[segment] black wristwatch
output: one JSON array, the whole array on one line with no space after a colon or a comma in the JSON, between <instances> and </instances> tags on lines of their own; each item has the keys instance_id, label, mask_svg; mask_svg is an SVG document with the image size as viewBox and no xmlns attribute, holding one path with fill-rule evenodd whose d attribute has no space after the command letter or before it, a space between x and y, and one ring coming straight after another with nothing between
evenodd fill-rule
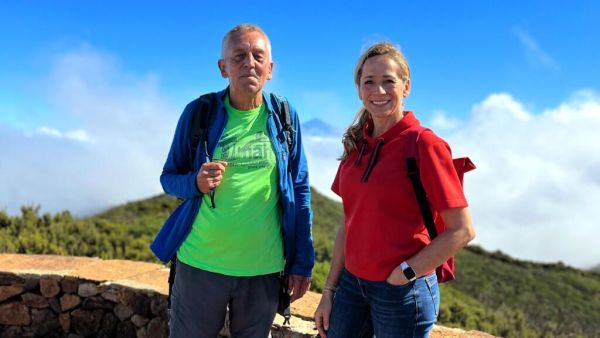
<instances>
[{"instance_id":1,"label":"black wristwatch","mask_svg":"<svg viewBox=\"0 0 600 338\"><path fill-rule=\"evenodd\" d=\"M401 270L402 268L403 273L409 282L416 280L416 274L415 272L406 261L400 264Z\"/></svg>"}]
</instances>

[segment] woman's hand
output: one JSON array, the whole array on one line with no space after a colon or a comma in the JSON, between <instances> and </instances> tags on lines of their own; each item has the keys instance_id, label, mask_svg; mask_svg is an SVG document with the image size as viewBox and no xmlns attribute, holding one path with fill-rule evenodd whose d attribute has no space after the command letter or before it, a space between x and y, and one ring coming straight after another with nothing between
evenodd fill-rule
<instances>
[{"instance_id":1,"label":"woman's hand","mask_svg":"<svg viewBox=\"0 0 600 338\"><path fill-rule=\"evenodd\" d=\"M314 315L314 318L317 329L321 338L327 338L327 331L329 328L329 321L332 308L333 293L329 291L325 290L322 296Z\"/></svg>"},{"instance_id":2,"label":"woman's hand","mask_svg":"<svg viewBox=\"0 0 600 338\"><path fill-rule=\"evenodd\" d=\"M211 190L219 186L223 178L222 173L224 172L228 162L222 161L217 161L215 162L209 162L203 163L201 168L198 173L196 177L196 184L199 191L203 193L207 193Z\"/></svg>"},{"instance_id":3,"label":"woman's hand","mask_svg":"<svg viewBox=\"0 0 600 338\"><path fill-rule=\"evenodd\" d=\"M398 286L406 284L409 282L403 272L400 266L398 266L390 273L391 274L387 277L386 282L392 285Z\"/></svg>"}]
</instances>

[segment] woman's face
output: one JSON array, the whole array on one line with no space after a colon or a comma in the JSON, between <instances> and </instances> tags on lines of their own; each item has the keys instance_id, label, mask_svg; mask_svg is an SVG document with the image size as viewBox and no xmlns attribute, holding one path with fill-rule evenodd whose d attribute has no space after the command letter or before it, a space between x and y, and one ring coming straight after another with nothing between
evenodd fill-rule
<instances>
[{"instance_id":1,"label":"woman's face","mask_svg":"<svg viewBox=\"0 0 600 338\"><path fill-rule=\"evenodd\" d=\"M362 75L359 85L359 97L362 101L366 109L374 120L384 118L384 119L393 118L397 120L401 119L403 115L403 98L408 95L410 87L410 81L402 79L399 65L390 57L386 55L377 55L366 60L362 68Z\"/></svg>"}]
</instances>

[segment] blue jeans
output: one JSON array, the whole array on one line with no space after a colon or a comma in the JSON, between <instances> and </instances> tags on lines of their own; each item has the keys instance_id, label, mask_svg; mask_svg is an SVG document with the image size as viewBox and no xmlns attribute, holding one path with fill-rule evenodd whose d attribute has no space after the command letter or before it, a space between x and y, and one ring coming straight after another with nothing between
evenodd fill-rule
<instances>
[{"instance_id":1,"label":"blue jeans","mask_svg":"<svg viewBox=\"0 0 600 338\"><path fill-rule=\"evenodd\" d=\"M338 289L334 299L327 338L373 337L373 333L377 338L422 337L428 337L429 333L436 321L439 310L439 290L435 273L421 277L410 283L399 286L391 285L385 281L376 282L360 279L344 269Z\"/></svg>"}]
</instances>

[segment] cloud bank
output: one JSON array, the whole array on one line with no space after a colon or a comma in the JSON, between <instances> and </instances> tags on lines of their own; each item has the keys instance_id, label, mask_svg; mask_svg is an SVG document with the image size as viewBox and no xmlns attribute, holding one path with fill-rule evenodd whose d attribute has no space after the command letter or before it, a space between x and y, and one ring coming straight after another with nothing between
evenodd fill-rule
<instances>
[{"instance_id":1,"label":"cloud bank","mask_svg":"<svg viewBox=\"0 0 600 338\"><path fill-rule=\"evenodd\" d=\"M53 122L27 130L15 129L0 123L0 142L3 160L0 164L0 207L12 214L17 214L20 206L27 204L41 205L43 211L55 212L68 209L77 215L87 215L124 202L150 196L162 192L158 179L181 108L170 107L166 100L159 95L156 76L127 74L112 56L99 52L88 46L56 56L49 74L41 80L40 93L31 93L44 97L52 111L61 112L52 118ZM75 128L66 127L75 124Z\"/></svg>"}]
</instances>

